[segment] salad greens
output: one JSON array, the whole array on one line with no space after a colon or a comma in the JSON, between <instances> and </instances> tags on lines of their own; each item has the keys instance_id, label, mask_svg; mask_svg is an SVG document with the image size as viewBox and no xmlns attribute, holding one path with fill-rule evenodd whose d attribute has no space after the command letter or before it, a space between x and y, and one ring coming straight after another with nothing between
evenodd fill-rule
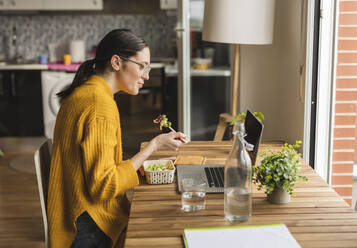
<instances>
[{"instance_id":1,"label":"salad greens","mask_svg":"<svg viewBox=\"0 0 357 248\"><path fill-rule=\"evenodd\" d=\"M164 127L170 128L171 126L171 122L169 122L167 117L165 116L167 115L162 114L160 115L155 119L154 118L153 122L160 125L160 129L161 131L163 126Z\"/></svg>"},{"instance_id":2,"label":"salad greens","mask_svg":"<svg viewBox=\"0 0 357 248\"><path fill-rule=\"evenodd\" d=\"M146 171L155 171L153 172L159 171L172 170L175 168L171 165L165 166L165 165L158 163L154 164L153 164L146 167Z\"/></svg>"}]
</instances>

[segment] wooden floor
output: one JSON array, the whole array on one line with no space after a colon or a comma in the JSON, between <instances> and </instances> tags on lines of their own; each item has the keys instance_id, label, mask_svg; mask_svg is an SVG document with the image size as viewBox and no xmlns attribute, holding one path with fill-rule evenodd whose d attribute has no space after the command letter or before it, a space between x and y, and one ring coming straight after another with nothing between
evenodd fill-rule
<instances>
[{"instance_id":1,"label":"wooden floor","mask_svg":"<svg viewBox=\"0 0 357 248\"><path fill-rule=\"evenodd\" d=\"M43 225L36 178L32 158L34 152L44 139L43 137L18 137L14 138L0 137L0 147L6 155L0 158L0 248L18 248L22 247L31 248L40 248L44 247L44 238ZM150 139L159 133L158 127L156 127L151 123L158 113L154 110L129 116L121 116L121 120L123 133L123 142L124 158L130 157L139 150L140 142L146 140Z\"/></svg>"},{"instance_id":2,"label":"wooden floor","mask_svg":"<svg viewBox=\"0 0 357 248\"><path fill-rule=\"evenodd\" d=\"M2 158L0 158L0 247L6 248L19 247L32 247L30 248L44 247L43 225L36 178L35 174L31 173L18 171L9 166L11 161L22 156L31 156L33 153L33 145L29 145L28 143L38 143L39 138L13 139L5 138L1 138L0 143L0 147L7 154ZM24 143L28 144L25 147Z\"/></svg>"}]
</instances>

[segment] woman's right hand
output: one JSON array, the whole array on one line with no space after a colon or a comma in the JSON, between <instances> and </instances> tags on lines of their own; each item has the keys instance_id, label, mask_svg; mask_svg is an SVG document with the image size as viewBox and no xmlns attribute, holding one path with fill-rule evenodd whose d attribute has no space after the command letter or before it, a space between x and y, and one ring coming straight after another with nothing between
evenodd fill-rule
<instances>
[{"instance_id":1,"label":"woman's right hand","mask_svg":"<svg viewBox=\"0 0 357 248\"><path fill-rule=\"evenodd\" d=\"M157 136L152 140L156 145L157 150L164 149L178 150L179 147L183 144L185 144L180 140L187 140L187 138L183 133L179 132L169 132L171 133L167 133L161 134Z\"/></svg>"},{"instance_id":2,"label":"woman's right hand","mask_svg":"<svg viewBox=\"0 0 357 248\"><path fill-rule=\"evenodd\" d=\"M149 144L133 157L130 159L133 164L135 169L138 170L143 163L146 159L151 156L151 154L157 150L164 149L168 149L177 151L180 146L184 144L185 141L187 141L187 138L183 133L179 132L171 132L169 133L161 134L152 139Z\"/></svg>"}]
</instances>

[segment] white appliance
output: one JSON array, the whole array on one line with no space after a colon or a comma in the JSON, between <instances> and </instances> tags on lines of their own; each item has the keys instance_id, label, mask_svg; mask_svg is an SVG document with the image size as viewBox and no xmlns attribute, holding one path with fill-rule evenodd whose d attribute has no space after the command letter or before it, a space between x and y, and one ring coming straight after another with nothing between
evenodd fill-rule
<instances>
[{"instance_id":1,"label":"white appliance","mask_svg":"<svg viewBox=\"0 0 357 248\"><path fill-rule=\"evenodd\" d=\"M74 79L75 73L60 72L54 71L43 71L41 76L42 80L42 94L44 129L45 137L53 139L54 128L57 114L59 110L60 106L60 99L56 94L64 89L70 85Z\"/></svg>"}]
</instances>

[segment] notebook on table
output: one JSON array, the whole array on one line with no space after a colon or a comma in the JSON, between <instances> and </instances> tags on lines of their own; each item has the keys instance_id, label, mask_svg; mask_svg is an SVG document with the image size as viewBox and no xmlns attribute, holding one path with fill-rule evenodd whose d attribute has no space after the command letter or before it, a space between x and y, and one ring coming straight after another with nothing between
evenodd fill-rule
<instances>
[{"instance_id":1,"label":"notebook on table","mask_svg":"<svg viewBox=\"0 0 357 248\"><path fill-rule=\"evenodd\" d=\"M224 193L224 165L213 165L215 164L207 165L184 165L176 164L177 172L177 177L179 182L185 178L190 178L201 179L207 182L207 186L206 193ZM259 146L263 130L263 124L247 109L245 124L246 137L245 138L246 141L254 146L253 151L249 152L252 161L252 165L255 164ZM181 187L180 183L178 183L178 189L181 193Z\"/></svg>"},{"instance_id":2,"label":"notebook on table","mask_svg":"<svg viewBox=\"0 0 357 248\"><path fill-rule=\"evenodd\" d=\"M268 248L302 248L292 235L285 224L274 224L272 225L240 226L230 226L198 228L187 228L184 230L183 237L186 248L197 248L201 247L210 248L222 247L229 248L234 248L238 247L243 248L261 247Z\"/></svg>"}]
</instances>

